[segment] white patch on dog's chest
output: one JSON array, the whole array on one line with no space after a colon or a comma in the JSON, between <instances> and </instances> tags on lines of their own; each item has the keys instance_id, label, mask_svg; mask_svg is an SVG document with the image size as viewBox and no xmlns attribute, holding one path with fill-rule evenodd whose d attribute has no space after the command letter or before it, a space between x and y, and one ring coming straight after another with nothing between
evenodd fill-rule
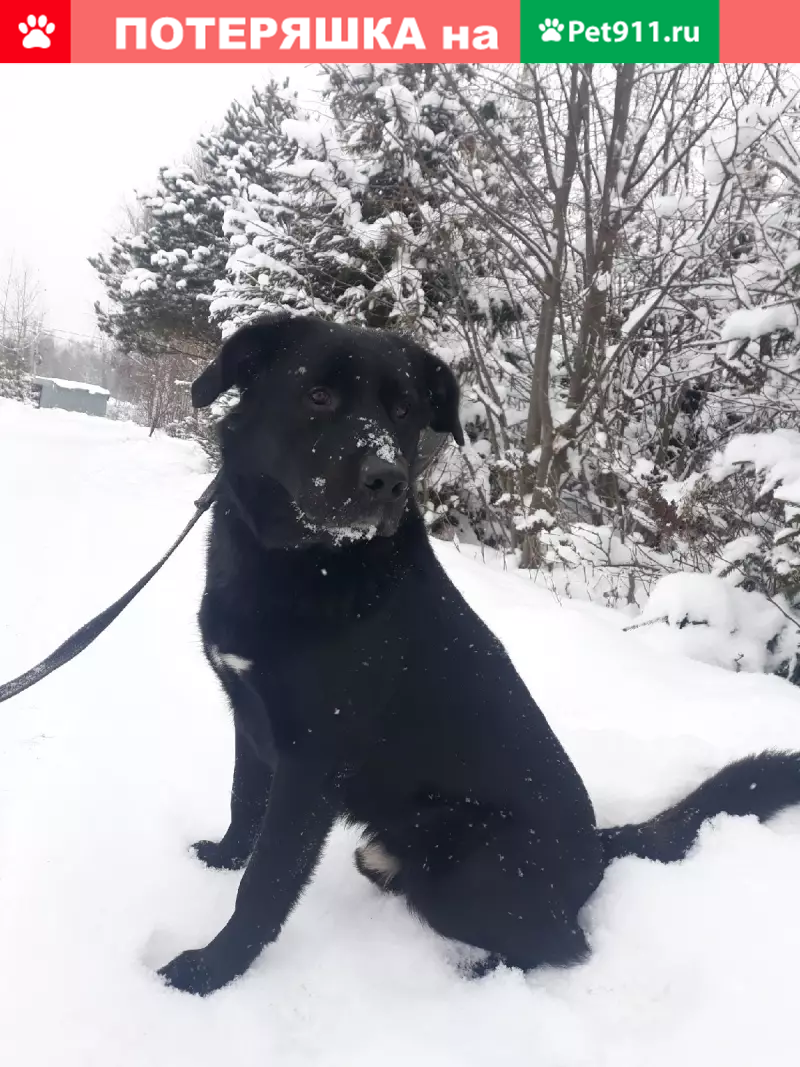
<instances>
[{"instance_id":1,"label":"white patch on dog's chest","mask_svg":"<svg viewBox=\"0 0 800 1067\"><path fill-rule=\"evenodd\" d=\"M220 668L227 668L240 675L244 673L252 667L252 661L233 653L221 653L216 646L212 646L210 650L210 658L215 665Z\"/></svg>"}]
</instances>

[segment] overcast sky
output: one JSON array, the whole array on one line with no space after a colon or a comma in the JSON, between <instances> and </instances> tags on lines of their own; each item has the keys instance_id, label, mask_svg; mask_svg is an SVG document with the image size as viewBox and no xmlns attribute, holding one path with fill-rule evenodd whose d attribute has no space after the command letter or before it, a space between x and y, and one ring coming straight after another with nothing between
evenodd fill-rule
<instances>
[{"instance_id":1,"label":"overcast sky","mask_svg":"<svg viewBox=\"0 0 800 1067\"><path fill-rule=\"evenodd\" d=\"M0 155L0 272L11 256L37 273L43 287L47 327L89 336L94 330L93 303L103 292L85 258L105 245L119 215L120 205L136 186L147 187L161 166L183 158L199 133L219 122L232 98L247 99L251 85L265 83L272 72L280 79L288 74L302 87L314 86L314 74L308 67L240 64L216 65L0 65Z\"/></svg>"}]
</instances>

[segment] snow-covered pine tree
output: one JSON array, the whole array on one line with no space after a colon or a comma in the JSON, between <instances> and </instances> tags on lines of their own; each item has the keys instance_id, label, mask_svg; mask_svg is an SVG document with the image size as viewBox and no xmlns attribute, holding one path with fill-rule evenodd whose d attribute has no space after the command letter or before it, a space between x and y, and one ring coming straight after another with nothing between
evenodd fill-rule
<instances>
[{"instance_id":1,"label":"snow-covered pine tree","mask_svg":"<svg viewBox=\"0 0 800 1067\"><path fill-rule=\"evenodd\" d=\"M97 309L100 326L125 351L135 351L154 356L169 349L205 355L219 342L219 330L209 316L209 306L217 281L223 277L230 252L229 236L224 224L225 212L234 209L250 188L263 188L271 182L270 171L274 158L274 138L282 119L292 114L292 96L273 81L263 89L254 89L246 106L234 100L218 130L200 139L189 162L162 168L154 189L137 195L137 208L131 226L112 240L111 250L92 258L110 299L109 310Z\"/></svg>"},{"instance_id":2,"label":"snow-covered pine tree","mask_svg":"<svg viewBox=\"0 0 800 1067\"><path fill-rule=\"evenodd\" d=\"M263 289L268 308L274 300L297 311L310 310L331 318L416 330L428 328L439 334L439 308L453 305L454 282L441 267L447 227L454 247L464 242L456 227L463 219L447 218L444 160L458 145L458 132L443 94L442 78L430 65L336 66L325 68L328 80L321 109L315 115L297 113L281 122L281 161L273 165L274 180L282 179L285 188L278 193L251 188L248 210L229 212L236 254L230 266L243 298ZM276 208L281 216L281 227L275 227Z\"/></svg>"},{"instance_id":3,"label":"snow-covered pine tree","mask_svg":"<svg viewBox=\"0 0 800 1067\"><path fill-rule=\"evenodd\" d=\"M225 244L225 269L218 274L210 310L212 320L226 332L257 314L276 309L267 296L269 287L265 270L271 264L278 246L292 241L290 221L294 212L281 168L296 152L284 131L284 124L296 120L298 113L297 96L286 81L281 86L272 80L263 90L254 90L248 105L231 108L223 129L203 142L206 157L213 160L214 172L225 176L228 187L222 226Z\"/></svg>"},{"instance_id":4,"label":"snow-covered pine tree","mask_svg":"<svg viewBox=\"0 0 800 1067\"><path fill-rule=\"evenodd\" d=\"M209 322L208 303L216 279L224 268L225 244L222 228L224 204L208 179L201 159L194 162L161 168L154 190L139 194L130 227L112 238L111 248L91 258L108 295L108 308L96 307L99 325L123 351L137 351L150 357L171 349L191 349L201 353L216 343L219 334Z\"/></svg>"}]
</instances>

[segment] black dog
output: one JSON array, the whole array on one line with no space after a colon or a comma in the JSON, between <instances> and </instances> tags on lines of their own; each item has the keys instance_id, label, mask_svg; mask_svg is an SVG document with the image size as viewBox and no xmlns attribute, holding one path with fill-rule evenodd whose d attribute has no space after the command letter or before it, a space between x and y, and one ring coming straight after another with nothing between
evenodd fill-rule
<instances>
[{"instance_id":1,"label":"black dog","mask_svg":"<svg viewBox=\"0 0 800 1067\"><path fill-rule=\"evenodd\" d=\"M231 869L246 866L232 919L206 948L182 953L160 972L172 986L205 995L242 974L279 932L312 873L332 824L340 816L364 827L366 840L355 856L359 870L382 888L402 894L416 914L446 937L488 951L488 960L524 968L581 961L588 949L577 917L613 857L631 854L667 861L684 856L704 819L719 812L768 816L800 799L800 755L767 753L727 767L675 807L645 824L599 831L584 785L499 643L454 589L435 557L410 492L421 431L428 426L463 443L456 382L445 365L422 348L391 334L278 315L238 330L193 385L193 403L202 408L236 385L242 399L221 425L222 479L214 512L200 622L206 653L230 699L235 722L235 759L230 826L220 843L202 842L194 847L206 865Z\"/></svg>"}]
</instances>

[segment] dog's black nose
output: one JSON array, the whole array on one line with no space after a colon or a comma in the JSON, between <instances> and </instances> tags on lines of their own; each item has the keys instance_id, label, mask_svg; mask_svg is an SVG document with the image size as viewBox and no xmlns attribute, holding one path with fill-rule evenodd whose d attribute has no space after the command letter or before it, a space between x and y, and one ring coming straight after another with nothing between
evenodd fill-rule
<instances>
[{"instance_id":1,"label":"dog's black nose","mask_svg":"<svg viewBox=\"0 0 800 1067\"><path fill-rule=\"evenodd\" d=\"M389 503L397 501L401 498L408 488L408 479L407 470L401 465L383 460L376 456L367 456L362 460L360 474L360 484L372 500L381 503Z\"/></svg>"}]
</instances>

